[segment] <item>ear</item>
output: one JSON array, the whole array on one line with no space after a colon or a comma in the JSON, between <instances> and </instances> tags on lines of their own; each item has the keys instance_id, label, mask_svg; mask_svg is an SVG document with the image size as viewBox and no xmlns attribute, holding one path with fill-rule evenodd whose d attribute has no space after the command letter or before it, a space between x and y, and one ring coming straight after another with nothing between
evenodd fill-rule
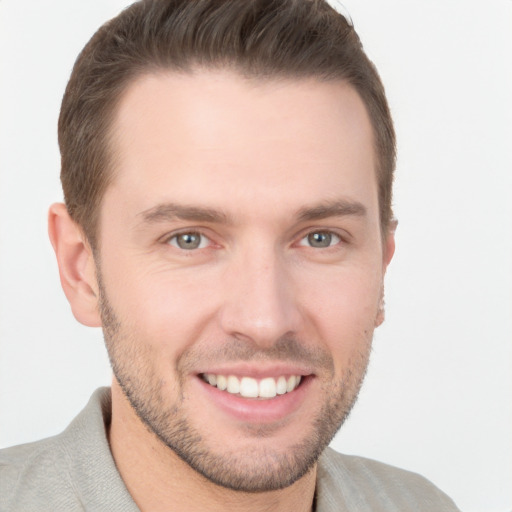
<instances>
[{"instance_id":1,"label":"ear","mask_svg":"<svg viewBox=\"0 0 512 512\"><path fill-rule=\"evenodd\" d=\"M102 325L99 310L99 296L95 265L92 250L85 236L79 226L71 219L64 204L57 203L50 206L48 220L48 229L50 240L54 249L57 259L61 284L65 294L70 304L73 314L78 321L86 326L97 327Z\"/></svg>"},{"instance_id":2,"label":"ear","mask_svg":"<svg viewBox=\"0 0 512 512\"><path fill-rule=\"evenodd\" d=\"M396 219L392 219L390 222L386 237L383 241L383 273L385 274L387 268L394 254L395 250L395 233L398 225L398 221Z\"/></svg>"},{"instance_id":3,"label":"ear","mask_svg":"<svg viewBox=\"0 0 512 512\"><path fill-rule=\"evenodd\" d=\"M383 277L385 274L388 266L395 252L395 234L398 223L394 218L390 223L385 240L383 240ZM385 316L384 286L382 285L380 301L375 321L375 327L380 326L384 322Z\"/></svg>"}]
</instances>

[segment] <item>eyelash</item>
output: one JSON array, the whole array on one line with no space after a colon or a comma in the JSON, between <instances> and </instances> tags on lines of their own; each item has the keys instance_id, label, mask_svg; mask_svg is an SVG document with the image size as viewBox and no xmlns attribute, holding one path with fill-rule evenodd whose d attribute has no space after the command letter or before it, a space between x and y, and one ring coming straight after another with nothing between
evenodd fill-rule
<instances>
[{"instance_id":1,"label":"eyelash","mask_svg":"<svg viewBox=\"0 0 512 512\"><path fill-rule=\"evenodd\" d=\"M182 231L163 238L164 243L184 252L193 252L200 249L207 249L209 245L213 243L210 237L206 235L199 230L191 230L187 231ZM341 243L346 243L346 241L340 234L328 229L317 229L306 232L299 240L298 245L304 247L308 247L312 249L329 249L336 246ZM188 248L180 247L178 241L179 237L184 235L199 236L201 239L197 247ZM322 247L315 247L307 243L302 243L314 235L321 235L329 237L329 245Z\"/></svg>"}]
</instances>

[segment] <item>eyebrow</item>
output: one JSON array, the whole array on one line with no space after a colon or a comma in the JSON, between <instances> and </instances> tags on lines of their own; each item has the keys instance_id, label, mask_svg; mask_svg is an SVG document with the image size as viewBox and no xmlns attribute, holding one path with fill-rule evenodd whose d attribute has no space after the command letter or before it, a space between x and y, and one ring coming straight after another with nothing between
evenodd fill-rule
<instances>
[{"instance_id":1,"label":"eyebrow","mask_svg":"<svg viewBox=\"0 0 512 512\"><path fill-rule=\"evenodd\" d=\"M163 203L142 212L139 215L145 223L149 224L179 220L183 220L195 222L200 222L232 224L233 222L230 216L223 211L211 208L194 206L182 205L175 203ZM356 216L361 217L366 215L367 211L366 207L360 202L342 199L334 201L301 208L297 213L297 217L300 222L319 220L332 217Z\"/></svg>"},{"instance_id":2,"label":"eyebrow","mask_svg":"<svg viewBox=\"0 0 512 512\"><path fill-rule=\"evenodd\" d=\"M221 211L214 209L201 207L181 205L174 203L164 203L144 211L139 214L145 223L154 223L178 220L182 220L198 222L224 223L227 224L232 222L227 214Z\"/></svg>"},{"instance_id":3,"label":"eyebrow","mask_svg":"<svg viewBox=\"0 0 512 512\"><path fill-rule=\"evenodd\" d=\"M300 209L298 213L298 217L300 221L310 221L319 220L331 217L338 217L351 216L362 217L367 214L367 209L361 202L342 199L322 204L317 205L310 207L305 207Z\"/></svg>"}]
</instances>

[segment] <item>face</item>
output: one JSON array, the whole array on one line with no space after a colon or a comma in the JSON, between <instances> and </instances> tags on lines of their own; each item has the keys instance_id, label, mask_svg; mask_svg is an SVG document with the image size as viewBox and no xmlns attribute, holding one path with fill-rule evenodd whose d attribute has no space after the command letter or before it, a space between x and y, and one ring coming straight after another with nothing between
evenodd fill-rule
<instances>
[{"instance_id":1,"label":"face","mask_svg":"<svg viewBox=\"0 0 512 512\"><path fill-rule=\"evenodd\" d=\"M229 72L198 71L189 75L165 74L143 76L130 86L122 100L112 129L116 160L115 177L103 200L99 228L100 251L97 261L104 333L116 379L138 416L165 445L210 481L237 490L260 491L287 487L307 472L338 429L356 398L367 365L374 326L379 323L383 274L391 252L391 241L381 241L371 124L362 102L352 88L342 82L294 81L249 81Z\"/></svg>"}]
</instances>

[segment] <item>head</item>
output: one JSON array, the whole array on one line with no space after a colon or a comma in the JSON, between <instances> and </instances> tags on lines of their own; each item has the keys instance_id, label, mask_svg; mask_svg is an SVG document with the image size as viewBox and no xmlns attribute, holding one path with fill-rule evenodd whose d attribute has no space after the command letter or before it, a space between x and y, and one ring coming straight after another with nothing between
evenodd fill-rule
<instances>
[{"instance_id":1,"label":"head","mask_svg":"<svg viewBox=\"0 0 512 512\"><path fill-rule=\"evenodd\" d=\"M394 136L383 88L352 27L323 1L174 0L137 2L98 31L79 57L64 98L59 128L62 157L62 176L67 208L53 207L49 231L58 256L62 283L75 315L84 324L102 326L114 373L113 394L133 413L131 419L148 427L161 446L211 482L231 489L254 492L287 487L305 475L348 415L365 374L374 328L382 322L383 277L394 249L391 225L391 186L394 161Z\"/></svg>"}]
</instances>

